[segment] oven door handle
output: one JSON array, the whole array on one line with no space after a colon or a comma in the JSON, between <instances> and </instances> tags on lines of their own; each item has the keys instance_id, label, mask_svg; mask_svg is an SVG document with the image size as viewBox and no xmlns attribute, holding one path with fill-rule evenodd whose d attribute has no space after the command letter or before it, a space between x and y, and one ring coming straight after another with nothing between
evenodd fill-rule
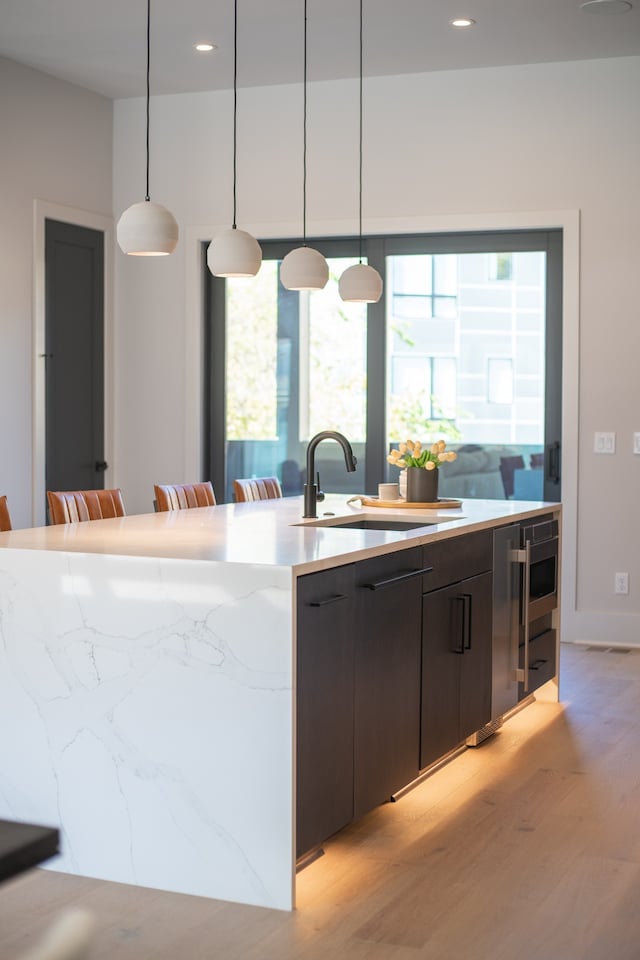
<instances>
[{"instance_id":1,"label":"oven door handle","mask_svg":"<svg viewBox=\"0 0 640 960\"><path fill-rule=\"evenodd\" d=\"M523 683L523 689L526 694L529 690L529 640L530 636L529 619L530 585L531 551L531 541L527 540L524 549L510 550L510 557L512 561L524 565L522 605L522 615L524 635L524 659L523 668L516 667L516 680Z\"/></svg>"}]
</instances>

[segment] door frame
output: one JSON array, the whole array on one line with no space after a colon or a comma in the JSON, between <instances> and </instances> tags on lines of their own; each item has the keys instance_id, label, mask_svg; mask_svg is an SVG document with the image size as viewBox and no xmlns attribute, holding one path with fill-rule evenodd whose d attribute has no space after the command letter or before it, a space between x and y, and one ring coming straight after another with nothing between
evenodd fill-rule
<instances>
[{"instance_id":1,"label":"door frame","mask_svg":"<svg viewBox=\"0 0 640 960\"><path fill-rule=\"evenodd\" d=\"M104 442L105 460L110 464L105 474L105 488L117 485L113 466L114 436L113 288L114 284L114 218L76 208L69 207L36 198L33 205L33 281L32 432L32 524L37 527L46 524L45 438L46 416L45 365L44 361L46 320L45 273L45 220L50 219L96 230L104 234Z\"/></svg>"},{"instance_id":2,"label":"door frame","mask_svg":"<svg viewBox=\"0 0 640 960\"><path fill-rule=\"evenodd\" d=\"M563 635L572 636L577 601L578 503L578 469L580 313L580 210L575 208L510 213L504 212L423 215L394 218L368 218L363 221L363 234L379 235L541 229L559 229L563 230L562 297L562 438L561 461L563 516L562 577L564 604L560 611ZM221 223L186 227L185 232L185 368L185 475L197 475L202 468L203 455L202 431L197 428L203 423L203 372L205 285L202 276L202 243L209 241L225 227ZM244 226L253 236L266 240L285 239L299 234L300 224L291 222L248 222ZM320 221L307 222L308 236L352 236L353 221Z\"/></svg>"}]
</instances>

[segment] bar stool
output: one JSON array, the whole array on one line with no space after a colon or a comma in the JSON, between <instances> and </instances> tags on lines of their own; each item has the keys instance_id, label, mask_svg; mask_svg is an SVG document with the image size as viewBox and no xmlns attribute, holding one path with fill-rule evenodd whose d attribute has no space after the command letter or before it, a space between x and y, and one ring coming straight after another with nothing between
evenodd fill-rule
<instances>
[{"instance_id":1,"label":"bar stool","mask_svg":"<svg viewBox=\"0 0 640 960\"><path fill-rule=\"evenodd\" d=\"M50 521L54 525L117 517L122 517L126 515L122 495L119 488L105 490L63 491L47 491Z\"/></svg>"},{"instance_id":2,"label":"bar stool","mask_svg":"<svg viewBox=\"0 0 640 960\"><path fill-rule=\"evenodd\" d=\"M3 495L4 496L0 496L0 532L10 531L12 528L9 510L7 504L7 497Z\"/></svg>"},{"instance_id":3,"label":"bar stool","mask_svg":"<svg viewBox=\"0 0 640 960\"><path fill-rule=\"evenodd\" d=\"M159 485L154 485L156 511L162 512L217 505L212 485L210 481L191 484Z\"/></svg>"},{"instance_id":4,"label":"bar stool","mask_svg":"<svg viewBox=\"0 0 640 960\"><path fill-rule=\"evenodd\" d=\"M279 480L275 477L264 477L260 478L240 479L234 479L233 483L234 495L235 502L251 502L259 500L275 499L282 498L283 495Z\"/></svg>"}]
</instances>

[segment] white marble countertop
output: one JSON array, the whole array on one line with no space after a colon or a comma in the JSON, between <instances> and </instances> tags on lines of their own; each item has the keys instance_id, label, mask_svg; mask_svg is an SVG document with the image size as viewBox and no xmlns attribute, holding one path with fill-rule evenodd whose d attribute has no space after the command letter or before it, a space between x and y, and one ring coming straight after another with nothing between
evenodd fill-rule
<instances>
[{"instance_id":1,"label":"white marble countertop","mask_svg":"<svg viewBox=\"0 0 640 960\"><path fill-rule=\"evenodd\" d=\"M430 525L406 531L349 530L313 526L314 521L302 520L302 497L238 504L229 504L165 513L148 514L74 524L24 529L0 534L0 548L160 558L290 567L300 574L459 534L560 509L557 503L486 500L465 500L459 508L436 510L432 509L364 507L347 496L328 495L317 507L318 521L349 516L356 518L424 519Z\"/></svg>"}]
</instances>

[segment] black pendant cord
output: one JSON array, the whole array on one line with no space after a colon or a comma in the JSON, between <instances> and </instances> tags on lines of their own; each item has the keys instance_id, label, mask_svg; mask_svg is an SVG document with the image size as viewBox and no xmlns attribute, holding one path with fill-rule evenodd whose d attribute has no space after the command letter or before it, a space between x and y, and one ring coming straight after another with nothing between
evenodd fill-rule
<instances>
[{"instance_id":1,"label":"black pendant cord","mask_svg":"<svg viewBox=\"0 0 640 960\"><path fill-rule=\"evenodd\" d=\"M151 8L151 0L147 0L147 57L146 80L146 188L145 201L150 201L149 182L149 166L150 144L149 130L150 124L150 30Z\"/></svg>"},{"instance_id":2,"label":"black pendant cord","mask_svg":"<svg viewBox=\"0 0 640 960\"><path fill-rule=\"evenodd\" d=\"M237 169L237 23L238 19L237 12L237 0L234 0L234 64L233 87L233 218L232 229L237 229L236 218L236 191Z\"/></svg>"},{"instance_id":3,"label":"black pendant cord","mask_svg":"<svg viewBox=\"0 0 640 960\"><path fill-rule=\"evenodd\" d=\"M306 246L306 190L307 168L306 162L307 142L307 0L304 0L304 39L303 72L303 246Z\"/></svg>"},{"instance_id":4,"label":"black pendant cord","mask_svg":"<svg viewBox=\"0 0 640 960\"><path fill-rule=\"evenodd\" d=\"M362 251L363 247L362 230L362 194L363 172L363 0L360 0L359 59L359 261L362 265Z\"/></svg>"}]
</instances>

